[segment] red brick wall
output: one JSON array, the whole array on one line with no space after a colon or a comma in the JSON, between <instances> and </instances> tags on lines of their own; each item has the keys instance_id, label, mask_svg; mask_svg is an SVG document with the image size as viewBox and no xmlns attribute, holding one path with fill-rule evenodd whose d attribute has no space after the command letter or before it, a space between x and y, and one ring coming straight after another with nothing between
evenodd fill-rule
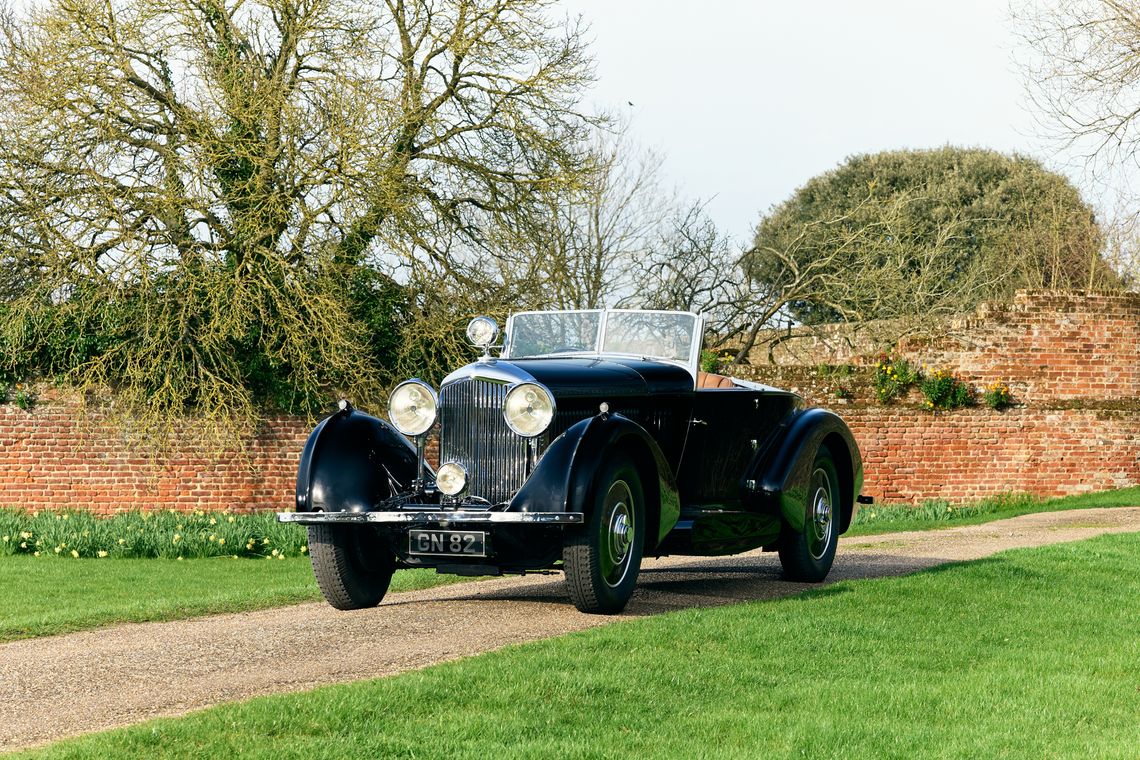
<instances>
[{"instance_id":1,"label":"red brick wall","mask_svg":"<svg viewBox=\"0 0 1140 760\"><path fill-rule=\"evenodd\" d=\"M917 502L931 497L966 501L1013 491L1052 496L1140 485L1140 294L1084 295L1030 291L1019 293L1011 305L982 305L974 315L948 321L927 335L911 336L893 343L888 337L897 326L891 323L827 327L821 331L797 330L783 340L769 365L767 352L752 352L753 365L740 374L802 393L810 402L833 408L848 421L864 454L866 477L864 492L881 500ZM873 371L880 350L929 369L946 368L979 389L998 381L1010 384L1017 406L1000 412L984 407L933 414L920 408L921 395L913 390L908 398L884 407L874 400ZM850 369L820 373L819 364ZM836 395L842 385L846 399Z\"/></svg>"},{"instance_id":2,"label":"red brick wall","mask_svg":"<svg viewBox=\"0 0 1140 760\"><path fill-rule=\"evenodd\" d=\"M298 460L311 426L305 419L284 416L268 420L258 435L246 439L240 448L218 453L216 443L195 438L192 429L182 432L173 451L160 454L127 439L120 422L91 407L82 408L73 400L49 397L27 412L11 404L0 404L0 505L37 509L85 508L103 514L136 509L225 510L241 511L286 509L292 506ZM433 464L437 458L438 442L431 440L426 454Z\"/></svg>"},{"instance_id":3,"label":"red brick wall","mask_svg":"<svg viewBox=\"0 0 1140 760\"><path fill-rule=\"evenodd\" d=\"M1009 382L1022 398L1034 402L1085 399L1099 401L1140 398L1140 294L1108 295L1079 295L1021 291L1010 306L1003 307L983 306L975 316L951 322L946 336L928 342L919 337L901 341L898 353L931 366L948 366L965 378L983 385L998 381Z\"/></svg>"},{"instance_id":4,"label":"red brick wall","mask_svg":"<svg viewBox=\"0 0 1140 760\"><path fill-rule=\"evenodd\" d=\"M926 498L969 500L1010 491L1060 495L1140 484L1140 295L1090 296L1023 292L1008 308L983 307L975 315L951 322L933 338L909 337L894 352L929 367L948 367L978 385L999 380L1011 383L1018 406L1000 413L983 407L934 415L920 409L916 397L886 407L874 404L870 378L876 352L889 346L865 337L875 332L862 325L860 341L843 339L841 330L833 328L824 340L805 337L795 363L786 350L797 341L784 342L779 366L752 365L747 375L801 391L812 401L835 408L848 420L863 450L866 469L865 493L886 501L919 501ZM279 509L291 505L297 460L310 426L297 418L275 418L237 451L213 456L213 447L187 432L169 456L157 457L129 441L116 421L89 407L84 411L65 399L46 399L30 411L0 403L0 505L38 509L89 508L102 513L133 509ZM817 363L853 365L853 375L840 378L815 376ZM855 398L840 401L834 390L848 384Z\"/></svg>"},{"instance_id":5,"label":"red brick wall","mask_svg":"<svg viewBox=\"0 0 1140 760\"><path fill-rule=\"evenodd\" d=\"M162 457L128 441L118 422L91 408L81 411L76 403L63 400L48 400L25 412L12 404L0 405L0 505L37 509L87 508L101 514L134 509L230 510L283 509L291 503L300 451L309 430L305 420L286 418L271 420L259 435L248 440L240 453L232 450L217 456L212 445L185 434L172 452Z\"/></svg>"},{"instance_id":6,"label":"red brick wall","mask_svg":"<svg viewBox=\"0 0 1140 760\"><path fill-rule=\"evenodd\" d=\"M864 493L889 502L915 502L935 497L964 502L1002 493L1024 492L1045 496L1058 496L1140 485L1140 413L1133 411L1014 408L999 413L984 407L936 415L910 408L856 407L838 409L851 428L863 452L865 469Z\"/></svg>"}]
</instances>

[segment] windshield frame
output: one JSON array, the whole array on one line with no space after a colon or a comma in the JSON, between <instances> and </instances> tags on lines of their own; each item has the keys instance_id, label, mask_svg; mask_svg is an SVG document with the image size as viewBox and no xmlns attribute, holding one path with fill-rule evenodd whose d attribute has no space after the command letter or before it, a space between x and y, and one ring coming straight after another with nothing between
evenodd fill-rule
<instances>
[{"instance_id":1,"label":"windshield frame","mask_svg":"<svg viewBox=\"0 0 1140 760\"><path fill-rule=\"evenodd\" d=\"M607 357L653 361L671 364L684 368L696 379L699 365L705 329L705 320L702 315L691 311L652 309L556 309L524 311L513 313L508 316L500 359L530 359L592 357L603 358ZM693 327L689 356L684 360L633 353L614 352L601 350L605 343L609 319L612 314L656 314L689 316L693 318ZM511 344L514 333L514 322L517 317L531 315L550 315L555 314L600 314L600 321L593 348L575 351L554 352L522 357L516 357L511 355Z\"/></svg>"}]
</instances>

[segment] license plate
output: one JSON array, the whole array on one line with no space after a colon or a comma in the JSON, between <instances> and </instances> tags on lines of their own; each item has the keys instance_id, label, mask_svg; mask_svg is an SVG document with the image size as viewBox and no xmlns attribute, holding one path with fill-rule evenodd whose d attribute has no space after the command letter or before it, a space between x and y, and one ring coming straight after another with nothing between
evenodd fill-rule
<instances>
[{"instance_id":1,"label":"license plate","mask_svg":"<svg viewBox=\"0 0 1140 760\"><path fill-rule=\"evenodd\" d=\"M418 555L449 556L486 556L485 549L486 532L480 531L411 530L409 534L409 554Z\"/></svg>"}]
</instances>

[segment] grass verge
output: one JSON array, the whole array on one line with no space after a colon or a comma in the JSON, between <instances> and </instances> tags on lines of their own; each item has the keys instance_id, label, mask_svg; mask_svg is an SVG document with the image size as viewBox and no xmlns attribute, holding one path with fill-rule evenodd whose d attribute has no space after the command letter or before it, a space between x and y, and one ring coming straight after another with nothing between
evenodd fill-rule
<instances>
[{"instance_id":1,"label":"grass verge","mask_svg":"<svg viewBox=\"0 0 1140 760\"><path fill-rule=\"evenodd\" d=\"M261 609L321 598L308 558L294 557L279 561L222 559L170 560L157 559L73 560L10 556L0 559L0 641L72 632L116 623L174 620L209 614ZM429 570L399 570L393 578L391 591L403 591L454 582L455 576L440 576Z\"/></svg>"},{"instance_id":2,"label":"grass verge","mask_svg":"<svg viewBox=\"0 0 1140 760\"><path fill-rule=\"evenodd\" d=\"M884 504L861 506L846 536L855 536L904 531L926 530L984 523L1031 513L1046 512L1103 507L1140 506L1140 486L1124 489L1052 499L1040 499L1027 494L1012 494L993 497L970 504L955 505L943 500L931 500L916 506Z\"/></svg>"},{"instance_id":3,"label":"grass verge","mask_svg":"<svg viewBox=\"0 0 1140 760\"><path fill-rule=\"evenodd\" d=\"M273 512L243 513L163 510L147 512L134 511L102 518L84 510L54 511L27 511L15 509L0 509L0 556L28 555L38 558L101 558L105 559L140 558L189 559L207 557L297 557L307 552L307 534L304 526L277 522Z\"/></svg>"},{"instance_id":4,"label":"grass verge","mask_svg":"<svg viewBox=\"0 0 1140 760\"><path fill-rule=\"evenodd\" d=\"M675 757L882 758L1073 757L1134 758L1140 743L1140 638L1134 634L1140 614L1140 535L1117 535L1038 549L1021 550L899 578L845 582L783 600L673 613L520 646L402 676L256 700L63 742L28 755L36 757L100 758L112 756L318 758L347 757L671 758Z\"/></svg>"}]
</instances>

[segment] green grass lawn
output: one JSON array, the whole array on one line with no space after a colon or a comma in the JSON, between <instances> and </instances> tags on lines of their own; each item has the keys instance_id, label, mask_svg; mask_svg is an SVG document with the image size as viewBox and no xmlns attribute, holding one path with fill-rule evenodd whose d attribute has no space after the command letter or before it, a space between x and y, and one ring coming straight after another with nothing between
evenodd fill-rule
<instances>
[{"instance_id":1,"label":"green grass lawn","mask_svg":"<svg viewBox=\"0 0 1140 760\"><path fill-rule=\"evenodd\" d=\"M846 536L854 536L917 530L926 530L983 523L1031 513L1103 507L1140 506L1140 486L1098 493L1043 500L1024 494L1015 494L989 498L971 504L955 505L945 501L928 501L919 505L880 504L861 506Z\"/></svg>"},{"instance_id":2,"label":"green grass lawn","mask_svg":"<svg viewBox=\"0 0 1140 760\"><path fill-rule=\"evenodd\" d=\"M0 641L76 631L114 623L179 619L206 614L261 609L320 598L308 557L265 559L208 558L181 561L165 559L77 559L21 555L0 557ZM440 576L429 570L400 570L393 577L392 591L400 591L452 582L454 576Z\"/></svg>"},{"instance_id":3,"label":"green grass lawn","mask_svg":"<svg viewBox=\"0 0 1140 760\"><path fill-rule=\"evenodd\" d=\"M401 676L222 706L179 719L166 719L52 745L33 756L58 757L471 758L699 758L1136 758L1140 751L1140 536L1134 533L1005 554L899 578L846 582L790 598L632 620L570 636L515 647Z\"/></svg>"}]
</instances>

